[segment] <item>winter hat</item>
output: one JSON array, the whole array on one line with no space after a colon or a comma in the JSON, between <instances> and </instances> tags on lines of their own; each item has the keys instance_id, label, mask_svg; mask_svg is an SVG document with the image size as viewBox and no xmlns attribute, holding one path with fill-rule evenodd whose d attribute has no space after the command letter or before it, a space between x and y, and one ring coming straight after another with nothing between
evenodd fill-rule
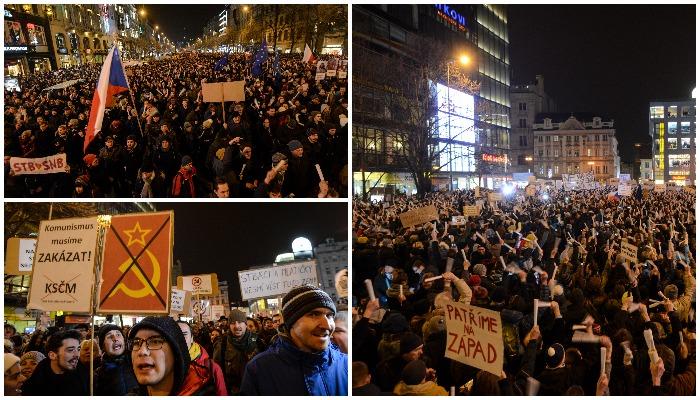
<instances>
[{"instance_id":1,"label":"winter hat","mask_svg":"<svg viewBox=\"0 0 700 400\"><path fill-rule=\"evenodd\" d=\"M488 298L488 290L485 288L481 286L477 286L473 288L474 294L474 296L478 299L483 299Z\"/></svg>"},{"instance_id":2,"label":"winter hat","mask_svg":"<svg viewBox=\"0 0 700 400\"><path fill-rule=\"evenodd\" d=\"M86 154L83 158L83 160L87 166L91 166L96 159L97 159L97 155L90 153L88 154Z\"/></svg>"},{"instance_id":3,"label":"winter hat","mask_svg":"<svg viewBox=\"0 0 700 400\"><path fill-rule=\"evenodd\" d=\"M146 329L150 329L158 332L166 339L172 350L174 358L174 381L170 396L178 393L188 371L190 360L189 350L179 325L170 317L162 317L148 316L134 326L129 333L129 341L131 342L135 337L139 330Z\"/></svg>"},{"instance_id":4,"label":"winter hat","mask_svg":"<svg viewBox=\"0 0 700 400\"><path fill-rule=\"evenodd\" d=\"M154 171L154 166L152 162L147 160L146 162L145 160L141 167L141 172L144 172L149 173Z\"/></svg>"},{"instance_id":5,"label":"winter hat","mask_svg":"<svg viewBox=\"0 0 700 400\"><path fill-rule=\"evenodd\" d=\"M181 166L185 166L193 162L192 157L188 155L186 155L182 157Z\"/></svg>"},{"instance_id":6,"label":"winter hat","mask_svg":"<svg viewBox=\"0 0 700 400\"><path fill-rule=\"evenodd\" d=\"M272 155L272 163L275 164L276 164L283 160L286 160L287 158L284 154L277 152Z\"/></svg>"},{"instance_id":7,"label":"winter hat","mask_svg":"<svg viewBox=\"0 0 700 400\"><path fill-rule=\"evenodd\" d=\"M121 329L119 326L112 324L106 324L101 327L100 327L98 335L99 344L100 348L104 351L104 340L108 333L112 331L120 331L121 333Z\"/></svg>"},{"instance_id":8,"label":"winter hat","mask_svg":"<svg viewBox=\"0 0 700 400\"><path fill-rule=\"evenodd\" d=\"M20 359L20 363L25 360L30 359L34 360L37 364L46 358L46 356L42 353L38 351L30 351L23 354Z\"/></svg>"},{"instance_id":9,"label":"winter hat","mask_svg":"<svg viewBox=\"0 0 700 400\"><path fill-rule=\"evenodd\" d=\"M236 309L237 310L232 310L229 316L229 323L238 322L246 322L247 320L247 315L243 311Z\"/></svg>"},{"instance_id":10,"label":"winter hat","mask_svg":"<svg viewBox=\"0 0 700 400\"><path fill-rule=\"evenodd\" d=\"M381 325L383 332L393 334L404 332L409 330L409 326L408 322L403 315L397 312L391 312L386 315L383 320Z\"/></svg>"},{"instance_id":11,"label":"winter hat","mask_svg":"<svg viewBox=\"0 0 700 400\"><path fill-rule=\"evenodd\" d=\"M82 175L77 177L74 183L75 186L80 186L85 187L89 186L89 176L87 175Z\"/></svg>"},{"instance_id":12,"label":"winter hat","mask_svg":"<svg viewBox=\"0 0 700 400\"><path fill-rule=\"evenodd\" d=\"M482 276L484 276L487 274L487 270L485 265L483 264L476 264L473 269L474 274Z\"/></svg>"},{"instance_id":13,"label":"winter hat","mask_svg":"<svg viewBox=\"0 0 700 400\"><path fill-rule=\"evenodd\" d=\"M317 308L325 308L329 309L335 314L336 308L332 299L327 293L312 285L302 285L294 288L285 295L282 301L282 307L281 311L285 326L290 330L296 321L308 312Z\"/></svg>"},{"instance_id":14,"label":"winter hat","mask_svg":"<svg viewBox=\"0 0 700 400\"><path fill-rule=\"evenodd\" d=\"M6 372L10 369L16 364L20 362L20 358L15 355L11 353L4 353L4 372Z\"/></svg>"},{"instance_id":15,"label":"winter hat","mask_svg":"<svg viewBox=\"0 0 700 400\"><path fill-rule=\"evenodd\" d=\"M420 336L419 336L414 333L410 332L403 335L400 340L400 354L405 354L410 352L418 348L424 344Z\"/></svg>"},{"instance_id":16,"label":"winter hat","mask_svg":"<svg viewBox=\"0 0 700 400\"><path fill-rule=\"evenodd\" d=\"M421 360L415 360L408 363L404 368L401 373L401 379L405 384L410 385L417 385L421 383L425 378L427 371L426 364Z\"/></svg>"},{"instance_id":17,"label":"winter hat","mask_svg":"<svg viewBox=\"0 0 700 400\"><path fill-rule=\"evenodd\" d=\"M191 128L192 126L192 124L191 123L186 121L183 126L185 130L186 129Z\"/></svg>"},{"instance_id":18,"label":"winter hat","mask_svg":"<svg viewBox=\"0 0 700 400\"><path fill-rule=\"evenodd\" d=\"M298 140L292 140L288 143L288 147L290 151L294 151L303 147L300 141Z\"/></svg>"},{"instance_id":19,"label":"winter hat","mask_svg":"<svg viewBox=\"0 0 700 400\"><path fill-rule=\"evenodd\" d=\"M424 324L423 331L425 339L432 334L438 332L442 332L446 330L446 328L444 316L440 315L436 315L431 318L428 322Z\"/></svg>"},{"instance_id":20,"label":"winter hat","mask_svg":"<svg viewBox=\"0 0 700 400\"><path fill-rule=\"evenodd\" d=\"M318 130L317 130L313 128L311 128L306 131L307 136L315 135L318 135Z\"/></svg>"},{"instance_id":21,"label":"winter hat","mask_svg":"<svg viewBox=\"0 0 700 400\"><path fill-rule=\"evenodd\" d=\"M678 295L678 291L679 291L677 286L673 284L670 284L664 287L664 294L668 299L673 300L677 299Z\"/></svg>"},{"instance_id":22,"label":"winter hat","mask_svg":"<svg viewBox=\"0 0 700 400\"><path fill-rule=\"evenodd\" d=\"M555 343L547 349L546 360L547 368L553 369L558 367L562 364L565 355L565 351L562 345L558 343Z\"/></svg>"},{"instance_id":23,"label":"winter hat","mask_svg":"<svg viewBox=\"0 0 700 400\"><path fill-rule=\"evenodd\" d=\"M493 302L497 303L501 303L505 301L507 297L507 293L504 287L500 286L499 286L492 290L491 298Z\"/></svg>"},{"instance_id":24,"label":"winter hat","mask_svg":"<svg viewBox=\"0 0 700 400\"><path fill-rule=\"evenodd\" d=\"M478 275L472 275L467 282L470 287L480 286L481 280L480 276Z\"/></svg>"}]
</instances>

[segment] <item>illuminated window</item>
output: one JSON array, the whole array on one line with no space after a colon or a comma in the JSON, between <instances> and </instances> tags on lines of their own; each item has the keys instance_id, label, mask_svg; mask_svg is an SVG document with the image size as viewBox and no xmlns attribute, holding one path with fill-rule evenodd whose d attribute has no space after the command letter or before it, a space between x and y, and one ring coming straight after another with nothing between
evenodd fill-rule
<instances>
[{"instance_id":1,"label":"illuminated window","mask_svg":"<svg viewBox=\"0 0 700 400\"><path fill-rule=\"evenodd\" d=\"M590 157L592 153L590 148L588 148L587 151L587 156Z\"/></svg>"},{"instance_id":2,"label":"illuminated window","mask_svg":"<svg viewBox=\"0 0 700 400\"><path fill-rule=\"evenodd\" d=\"M689 134L691 133L690 128L690 122L681 122L681 133L684 134Z\"/></svg>"},{"instance_id":3,"label":"illuminated window","mask_svg":"<svg viewBox=\"0 0 700 400\"><path fill-rule=\"evenodd\" d=\"M681 110L681 116L689 116L689 107L687 106L682 106Z\"/></svg>"},{"instance_id":4,"label":"illuminated window","mask_svg":"<svg viewBox=\"0 0 700 400\"><path fill-rule=\"evenodd\" d=\"M552 141L555 142L559 142L559 137L560 136L556 135L552 137Z\"/></svg>"},{"instance_id":5,"label":"illuminated window","mask_svg":"<svg viewBox=\"0 0 700 400\"><path fill-rule=\"evenodd\" d=\"M678 147L678 139L676 138L669 138L668 141L668 148L671 150L676 150Z\"/></svg>"},{"instance_id":6,"label":"illuminated window","mask_svg":"<svg viewBox=\"0 0 700 400\"><path fill-rule=\"evenodd\" d=\"M654 106L650 107L650 117L653 118L663 118L664 116L664 107L662 106Z\"/></svg>"},{"instance_id":7,"label":"illuminated window","mask_svg":"<svg viewBox=\"0 0 700 400\"><path fill-rule=\"evenodd\" d=\"M668 108L668 112L667 116L670 118L675 117L677 117L677 106L673 105L675 106L669 106Z\"/></svg>"},{"instance_id":8,"label":"illuminated window","mask_svg":"<svg viewBox=\"0 0 700 400\"><path fill-rule=\"evenodd\" d=\"M681 138L681 148L684 150L690 149L691 147L691 138Z\"/></svg>"},{"instance_id":9,"label":"illuminated window","mask_svg":"<svg viewBox=\"0 0 700 400\"><path fill-rule=\"evenodd\" d=\"M670 121L669 123L668 121L668 133L671 134L677 134L677 122Z\"/></svg>"}]
</instances>

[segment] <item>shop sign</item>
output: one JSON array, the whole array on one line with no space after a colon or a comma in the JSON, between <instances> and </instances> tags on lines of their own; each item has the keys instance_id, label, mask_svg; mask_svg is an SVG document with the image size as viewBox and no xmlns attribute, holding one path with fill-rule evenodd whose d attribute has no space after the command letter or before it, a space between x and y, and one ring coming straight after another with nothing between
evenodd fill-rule
<instances>
[{"instance_id":1,"label":"shop sign","mask_svg":"<svg viewBox=\"0 0 700 400\"><path fill-rule=\"evenodd\" d=\"M4 46L4 51L8 52L26 52L28 48L26 47L28 46Z\"/></svg>"}]
</instances>

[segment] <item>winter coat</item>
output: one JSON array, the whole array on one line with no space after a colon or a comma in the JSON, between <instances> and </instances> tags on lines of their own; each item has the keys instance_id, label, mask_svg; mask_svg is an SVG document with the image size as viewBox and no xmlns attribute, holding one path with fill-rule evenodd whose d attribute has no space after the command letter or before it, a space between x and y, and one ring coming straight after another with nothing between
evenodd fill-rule
<instances>
[{"instance_id":1,"label":"winter coat","mask_svg":"<svg viewBox=\"0 0 700 400\"><path fill-rule=\"evenodd\" d=\"M289 337L281 335L265 352L258 355L246 366L241 389L241 395L272 396L276 395L295 396L309 395L318 396L344 396L348 394L348 360L347 355L342 353L333 343L323 351L316 353L304 352L296 347Z\"/></svg>"},{"instance_id":2,"label":"winter coat","mask_svg":"<svg viewBox=\"0 0 700 400\"><path fill-rule=\"evenodd\" d=\"M120 396L125 395L139 385L134 374L131 363L126 354L113 358L105 354L102 361L102 365L97 369L95 377L96 385L95 393L99 396Z\"/></svg>"},{"instance_id":3,"label":"winter coat","mask_svg":"<svg viewBox=\"0 0 700 400\"><path fill-rule=\"evenodd\" d=\"M85 380L85 376L76 371L68 372L59 375L54 373L51 368L51 360L46 358L39 363L31 376L22 386L22 394L26 396L89 396L89 380Z\"/></svg>"},{"instance_id":4,"label":"winter coat","mask_svg":"<svg viewBox=\"0 0 700 400\"><path fill-rule=\"evenodd\" d=\"M211 359L205 349L195 342L190 348L190 356L192 359L189 366L188 373L177 396L195 396L208 395L227 396L227 391L224 376L220 366Z\"/></svg>"},{"instance_id":5,"label":"winter coat","mask_svg":"<svg viewBox=\"0 0 700 400\"><path fill-rule=\"evenodd\" d=\"M227 388L231 395L238 394L241 389L241 383L246 365L253 357L258 352L259 346L257 335L247 330L242 339L235 339L230 333L225 335L214 347L214 359L221 367L224 373Z\"/></svg>"},{"instance_id":6,"label":"winter coat","mask_svg":"<svg viewBox=\"0 0 700 400\"><path fill-rule=\"evenodd\" d=\"M405 396L448 396L447 391L442 387L438 385L433 381L427 381L420 384L414 385L408 385L402 381L395 386L393 393L396 395Z\"/></svg>"}]
</instances>

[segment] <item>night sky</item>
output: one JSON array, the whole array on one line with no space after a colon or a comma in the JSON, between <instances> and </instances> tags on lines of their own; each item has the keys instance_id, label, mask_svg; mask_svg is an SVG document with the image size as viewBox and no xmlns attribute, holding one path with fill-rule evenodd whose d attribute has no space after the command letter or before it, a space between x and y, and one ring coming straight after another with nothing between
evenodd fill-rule
<instances>
[{"instance_id":1,"label":"night sky","mask_svg":"<svg viewBox=\"0 0 700 400\"><path fill-rule=\"evenodd\" d=\"M688 99L696 83L696 44L695 5L633 5L613 6L597 4L588 6L558 5L508 5L508 14L512 76L511 84L534 83L536 74L544 75L545 92L554 97L561 112L583 111L598 112L614 119L619 143L618 150L624 161L631 161L634 142L651 143L651 138L648 134L648 107L650 101Z\"/></svg>"},{"instance_id":2,"label":"night sky","mask_svg":"<svg viewBox=\"0 0 700 400\"><path fill-rule=\"evenodd\" d=\"M218 13L226 8L226 4L147 4L143 6L147 13L147 18L155 24L159 25L160 30L163 31L172 42L183 41L185 36L189 40L202 36L203 29L206 23ZM140 10L142 5L136 6Z\"/></svg>"},{"instance_id":3,"label":"night sky","mask_svg":"<svg viewBox=\"0 0 700 400\"><path fill-rule=\"evenodd\" d=\"M272 264L278 254L292 252L291 243L296 237L303 236L310 240L314 247L329 237L339 241L347 241L347 203L241 203L153 203L158 210L175 210L175 234L174 260L181 260L184 275L216 272L219 280L227 280L229 284L230 301L240 301L240 289L235 271L248 269L253 266L268 264Z\"/></svg>"}]
</instances>

